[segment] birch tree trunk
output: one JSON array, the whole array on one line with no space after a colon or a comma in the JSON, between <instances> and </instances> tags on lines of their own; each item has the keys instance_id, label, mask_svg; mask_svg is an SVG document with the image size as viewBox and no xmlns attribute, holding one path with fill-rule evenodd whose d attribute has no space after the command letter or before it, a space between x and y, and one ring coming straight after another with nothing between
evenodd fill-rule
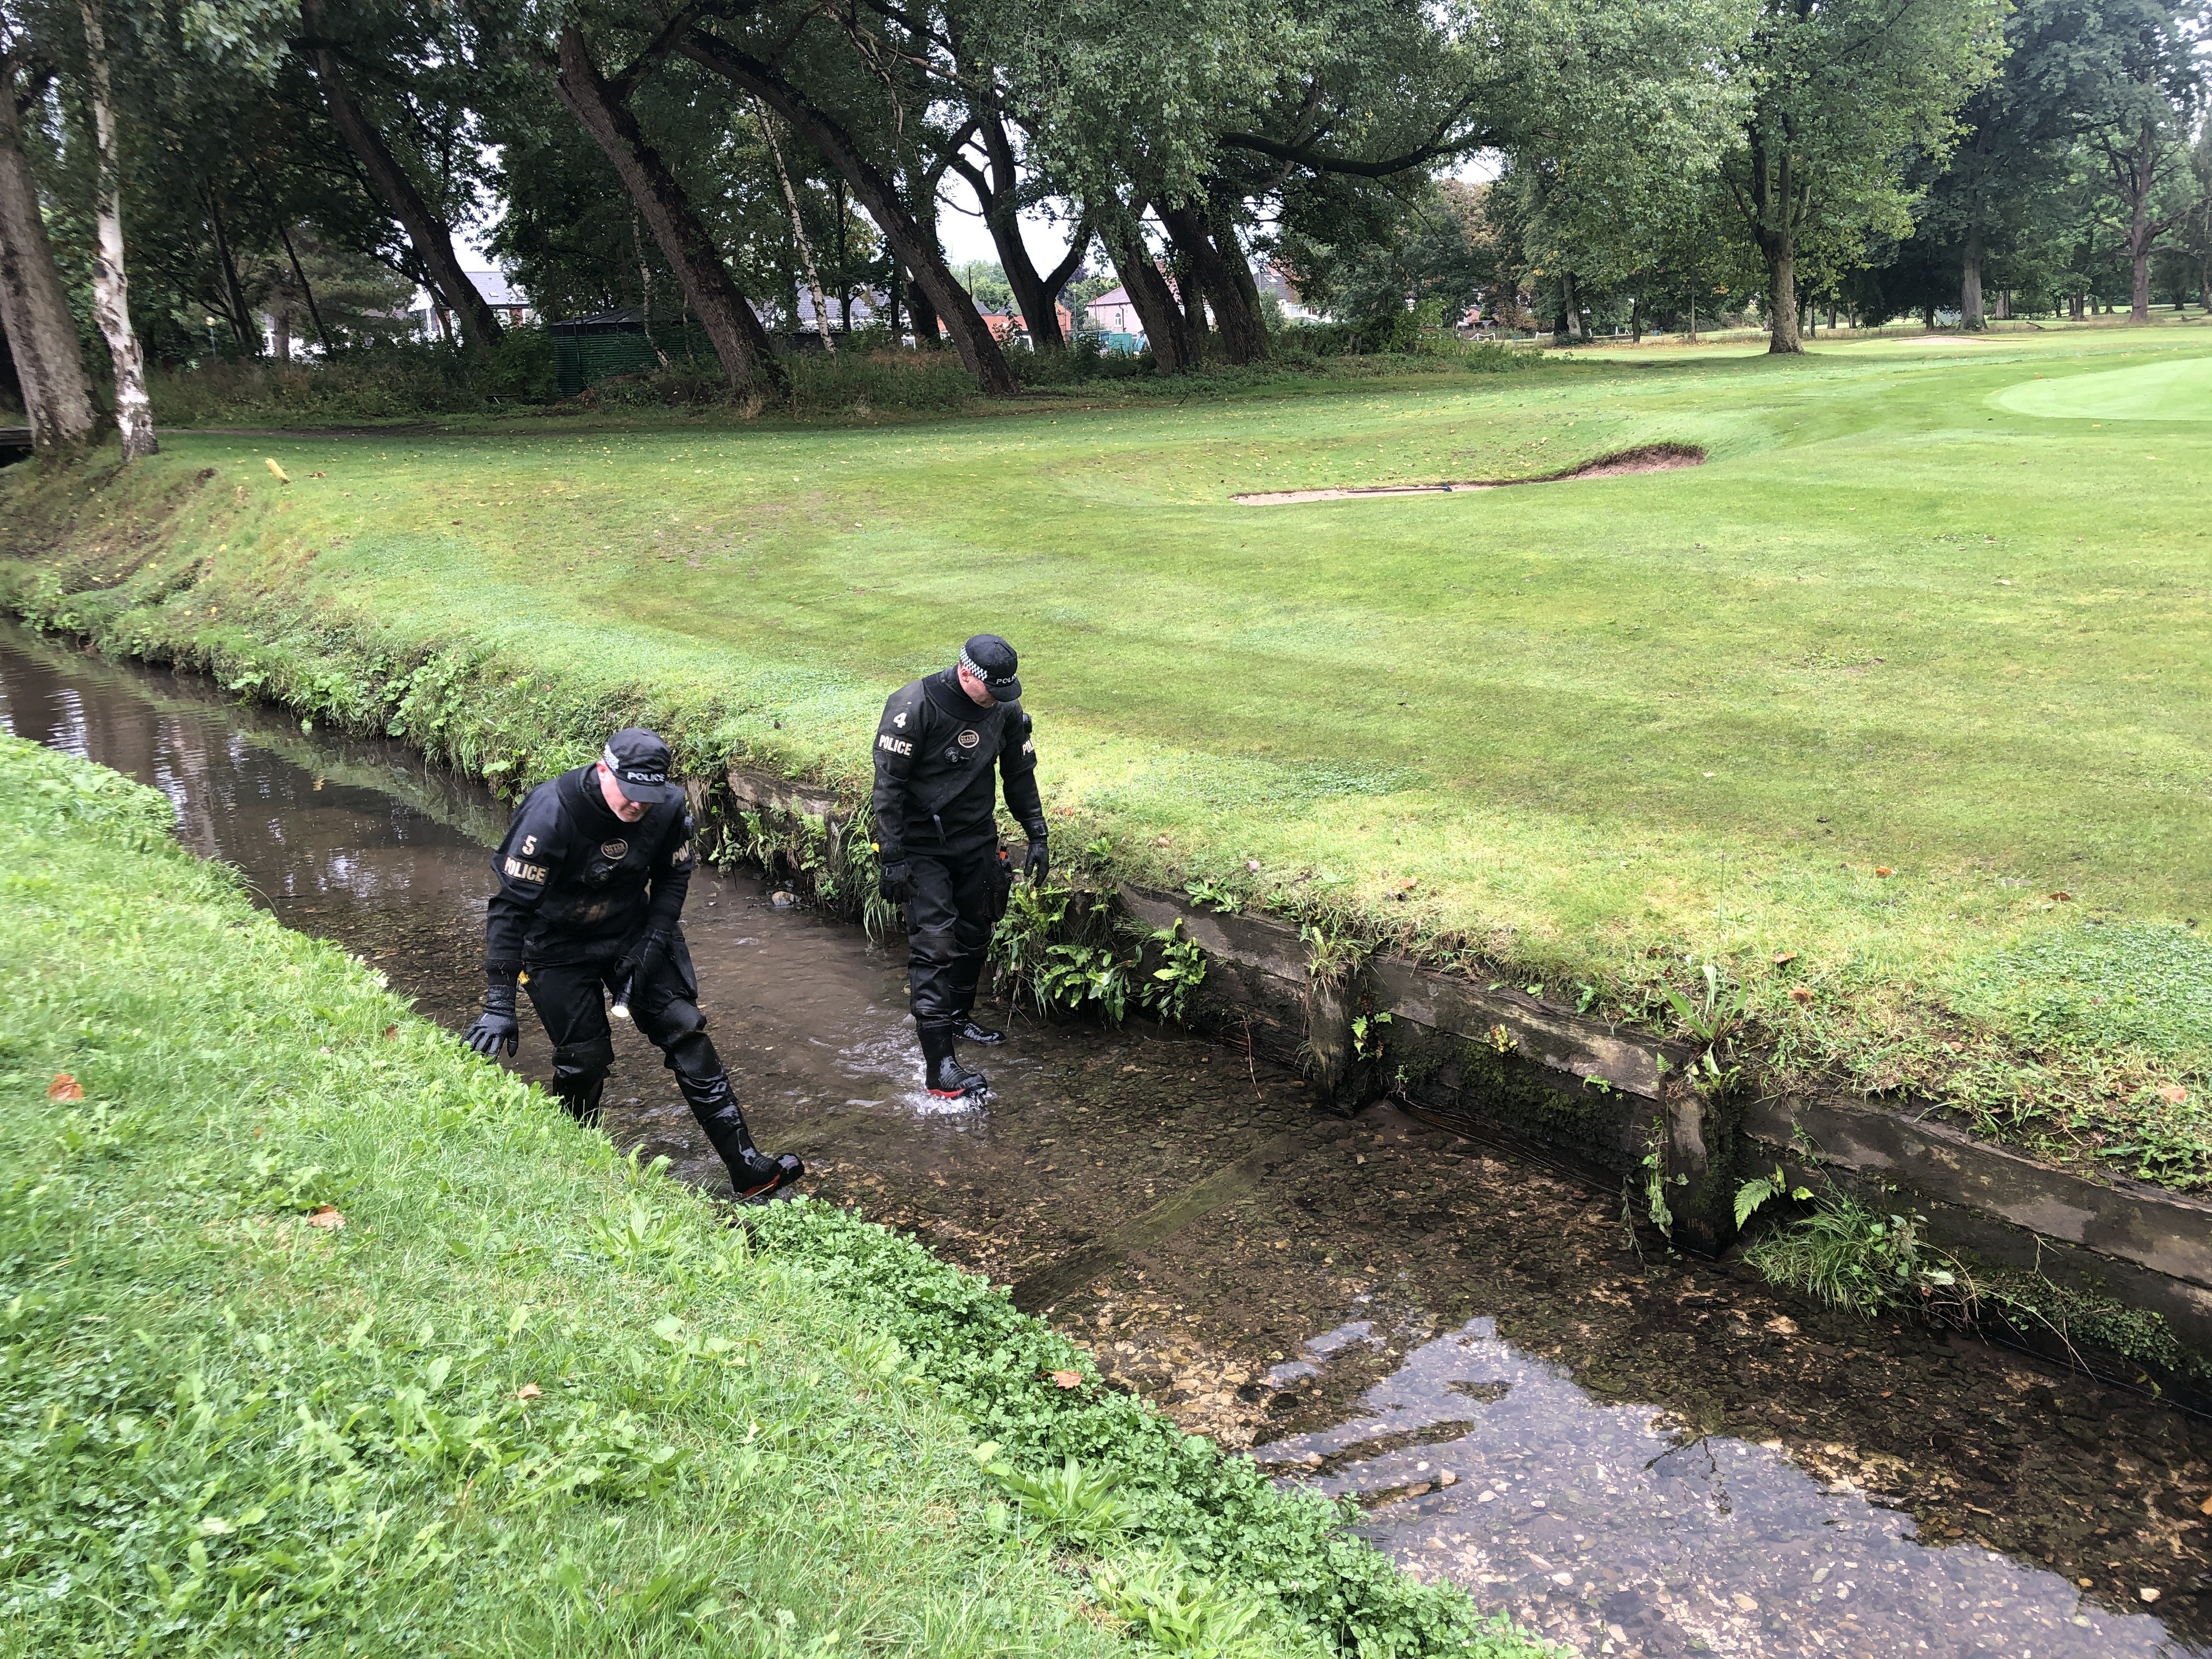
<instances>
[{"instance_id":1,"label":"birch tree trunk","mask_svg":"<svg viewBox=\"0 0 2212 1659\"><path fill-rule=\"evenodd\" d=\"M81 0L81 15L85 35L96 155L95 211L96 232L93 273L94 312L112 360L116 422L125 462L158 453L141 349L130 319L120 204L120 180L112 105L112 90L102 26L96 0Z\"/></svg>"},{"instance_id":2,"label":"birch tree trunk","mask_svg":"<svg viewBox=\"0 0 2212 1659\"><path fill-rule=\"evenodd\" d=\"M36 453L44 456L65 453L89 441L96 422L90 387L38 200L36 185L21 143L20 73L12 40L0 44L0 325L6 330Z\"/></svg>"}]
</instances>

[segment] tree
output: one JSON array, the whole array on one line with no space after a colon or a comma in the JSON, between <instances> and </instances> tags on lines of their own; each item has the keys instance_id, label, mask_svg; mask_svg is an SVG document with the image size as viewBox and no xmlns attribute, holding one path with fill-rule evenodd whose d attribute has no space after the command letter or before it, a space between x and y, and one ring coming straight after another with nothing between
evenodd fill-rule
<instances>
[{"instance_id":1,"label":"tree","mask_svg":"<svg viewBox=\"0 0 2212 1659\"><path fill-rule=\"evenodd\" d=\"M107 48L99 0L79 0L86 54L87 93L94 144L96 241L93 265L94 312L112 363L116 422L125 463L158 452L139 341L131 319L121 210L121 184Z\"/></svg>"},{"instance_id":2,"label":"tree","mask_svg":"<svg viewBox=\"0 0 2212 1659\"><path fill-rule=\"evenodd\" d=\"M652 45L611 79L599 70L579 25L572 20L560 30L556 61L550 65L559 99L599 144L682 284L686 299L712 341L732 394L742 399L787 386L786 377L750 301L738 286L691 201L655 147L647 140L629 105L630 91L659 56Z\"/></svg>"},{"instance_id":3,"label":"tree","mask_svg":"<svg viewBox=\"0 0 2212 1659\"><path fill-rule=\"evenodd\" d=\"M58 70L54 56L33 40L15 8L0 4L0 326L4 325L37 453L64 453L89 441L96 417L76 327L69 312L25 142L25 118L40 105Z\"/></svg>"},{"instance_id":4,"label":"tree","mask_svg":"<svg viewBox=\"0 0 2212 1659\"><path fill-rule=\"evenodd\" d=\"M2104 221L2123 236L2132 268L2130 323L2142 325L2149 321L2151 258L2163 235L2184 221L2191 209L2189 144L2204 104L2204 73L2199 41L2207 15L2202 0L2103 0L2103 46L2094 92L2096 118L2087 142L2116 208Z\"/></svg>"},{"instance_id":5,"label":"tree","mask_svg":"<svg viewBox=\"0 0 2212 1659\"><path fill-rule=\"evenodd\" d=\"M1728 197L1766 268L1771 353L1801 351L1796 267L1801 245L1820 240L1835 258L1873 232L1902 236L1910 227L1911 195L1903 174L1909 153L1945 154L1954 138L1958 107L1993 72L2001 52L2003 0L1761 0L1742 59L1753 94L1721 174Z\"/></svg>"},{"instance_id":6,"label":"tree","mask_svg":"<svg viewBox=\"0 0 2212 1659\"><path fill-rule=\"evenodd\" d=\"M678 47L686 57L765 105L813 147L840 175L925 295L980 390L988 396L1012 396L1018 390L997 340L984 325L972 299L953 277L935 239L909 210L898 189L896 135L870 131L880 110L836 94L849 90L849 64L823 65L798 52L799 36L818 27L814 13L803 13L796 21L771 15L756 20L779 29L773 40L755 31L739 32L733 19L690 23L682 33Z\"/></svg>"},{"instance_id":7,"label":"tree","mask_svg":"<svg viewBox=\"0 0 2212 1659\"><path fill-rule=\"evenodd\" d=\"M313 67L333 123L356 158L366 179L406 233L433 292L459 320L465 343L479 358L489 358L501 331L497 313L463 272L453 246L451 226L386 136L394 126L374 120L356 95L347 71L347 59L365 57L387 66L398 59L390 40L365 42L333 33L325 0L300 0L301 50ZM349 9L349 21L356 29L391 21L384 13L363 5Z\"/></svg>"}]
</instances>

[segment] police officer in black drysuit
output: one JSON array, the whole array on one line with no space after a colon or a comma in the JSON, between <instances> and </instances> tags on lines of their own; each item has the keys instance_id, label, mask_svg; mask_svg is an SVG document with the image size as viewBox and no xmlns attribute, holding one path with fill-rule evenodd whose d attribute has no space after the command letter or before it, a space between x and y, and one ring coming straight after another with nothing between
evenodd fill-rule
<instances>
[{"instance_id":1,"label":"police officer in black drysuit","mask_svg":"<svg viewBox=\"0 0 2212 1659\"><path fill-rule=\"evenodd\" d=\"M518 1048L517 983L520 975L554 1047L554 1094L579 1121L596 1124L613 1052L605 991L659 1049L741 1198L763 1197L801 1177L804 1164L791 1153L771 1160L755 1148L726 1073L705 1031L694 969L678 924L693 869L690 819L664 741L650 731L629 727L612 736L597 763L577 768L536 787L523 801L492 861L499 885L489 902L484 1011L466 1035L471 1046L487 1057Z\"/></svg>"},{"instance_id":2,"label":"police officer in black drysuit","mask_svg":"<svg viewBox=\"0 0 2212 1659\"><path fill-rule=\"evenodd\" d=\"M907 905L911 1000L931 1093L947 1098L981 1094L988 1080L958 1060L955 1042L995 1045L1004 1034L979 1026L971 1017L990 934L1002 896L995 800L1001 775L1007 807L1028 833L1027 868L1031 881L1042 884L1048 866L1047 827L1035 775L1036 763L1030 718L1021 708L1017 653L1000 636L981 634L968 641L957 665L908 684L888 699L875 740L873 807L883 896Z\"/></svg>"}]
</instances>

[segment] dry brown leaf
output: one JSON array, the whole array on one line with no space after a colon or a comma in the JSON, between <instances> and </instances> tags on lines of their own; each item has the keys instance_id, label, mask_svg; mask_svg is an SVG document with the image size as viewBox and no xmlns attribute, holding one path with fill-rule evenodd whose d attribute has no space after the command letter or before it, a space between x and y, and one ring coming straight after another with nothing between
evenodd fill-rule
<instances>
[{"instance_id":1,"label":"dry brown leaf","mask_svg":"<svg viewBox=\"0 0 2212 1659\"><path fill-rule=\"evenodd\" d=\"M1876 876L1885 878L1892 875L1895 872L1893 868L1888 866L1876 866L1875 872Z\"/></svg>"},{"instance_id":2,"label":"dry brown leaf","mask_svg":"<svg viewBox=\"0 0 2212 1659\"><path fill-rule=\"evenodd\" d=\"M2179 1105L2186 1103L2189 1097L2187 1090L2179 1085L2169 1084L2160 1086L2156 1092L2160 1098L2170 1104Z\"/></svg>"},{"instance_id":3,"label":"dry brown leaf","mask_svg":"<svg viewBox=\"0 0 2212 1659\"><path fill-rule=\"evenodd\" d=\"M84 1088L72 1074L64 1073L56 1075L49 1085L46 1092L49 1099L58 1101L76 1101L84 1098Z\"/></svg>"},{"instance_id":4,"label":"dry brown leaf","mask_svg":"<svg viewBox=\"0 0 2212 1659\"><path fill-rule=\"evenodd\" d=\"M1079 1371L1061 1370L1051 1371L1048 1375L1050 1380L1061 1389L1073 1389L1079 1386L1083 1379Z\"/></svg>"},{"instance_id":5,"label":"dry brown leaf","mask_svg":"<svg viewBox=\"0 0 2212 1659\"><path fill-rule=\"evenodd\" d=\"M399 1028L394 1024L386 1026L382 1034L385 1040L389 1041L395 1040L398 1035Z\"/></svg>"},{"instance_id":6,"label":"dry brown leaf","mask_svg":"<svg viewBox=\"0 0 2212 1659\"><path fill-rule=\"evenodd\" d=\"M525 1384L516 1391L514 1397L519 1400L529 1400L541 1397L542 1390L537 1384L532 1382Z\"/></svg>"},{"instance_id":7,"label":"dry brown leaf","mask_svg":"<svg viewBox=\"0 0 2212 1659\"><path fill-rule=\"evenodd\" d=\"M1791 1000L1802 1005L1809 1003L1813 999L1813 993L1808 988L1799 986L1791 988L1788 994Z\"/></svg>"},{"instance_id":8,"label":"dry brown leaf","mask_svg":"<svg viewBox=\"0 0 2212 1659\"><path fill-rule=\"evenodd\" d=\"M2063 890L2051 892L2048 896L2051 901L2059 902L2070 902L2072 897L2070 892Z\"/></svg>"},{"instance_id":9,"label":"dry brown leaf","mask_svg":"<svg viewBox=\"0 0 2212 1659\"><path fill-rule=\"evenodd\" d=\"M347 1224L344 1218L336 1206L325 1204L319 1207L306 1217L306 1224L320 1229L333 1231L343 1228Z\"/></svg>"},{"instance_id":10,"label":"dry brown leaf","mask_svg":"<svg viewBox=\"0 0 2212 1659\"><path fill-rule=\"evenodd\" d=\"M1784 951L1777 954L1773 958L1773 964L1778 967L1784 966L1796 959L1796 953L1793 951Z\"/></svg>"}]
</instances>

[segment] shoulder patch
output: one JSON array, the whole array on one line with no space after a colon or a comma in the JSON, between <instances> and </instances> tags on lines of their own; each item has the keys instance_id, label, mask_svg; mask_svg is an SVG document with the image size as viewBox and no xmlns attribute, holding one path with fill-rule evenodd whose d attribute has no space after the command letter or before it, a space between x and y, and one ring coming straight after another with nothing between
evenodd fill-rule
<instances>
[{"instance_id":1,"label":"shoulder patch","mask_svg":"<svg viewBox=\"0 0 2212 1659\"><path fill-rule=\"evenodd\" d=\"M529 862L510 856L504 860L504 873L511 878L543 884L548 879L548 872L544 866Z\"/></svg>"},{"instance_id":2,"label":"shoulder patch","mask_svg":"<svg viewBox=\"0 0 2212 1659\"><path fill-rule=\"evenodd\" d=\"M911 757L915 746L910 740L896 738L887 733L878 735L878 747L885 752L903 757Z\"/></svg>"}]
</instances>

